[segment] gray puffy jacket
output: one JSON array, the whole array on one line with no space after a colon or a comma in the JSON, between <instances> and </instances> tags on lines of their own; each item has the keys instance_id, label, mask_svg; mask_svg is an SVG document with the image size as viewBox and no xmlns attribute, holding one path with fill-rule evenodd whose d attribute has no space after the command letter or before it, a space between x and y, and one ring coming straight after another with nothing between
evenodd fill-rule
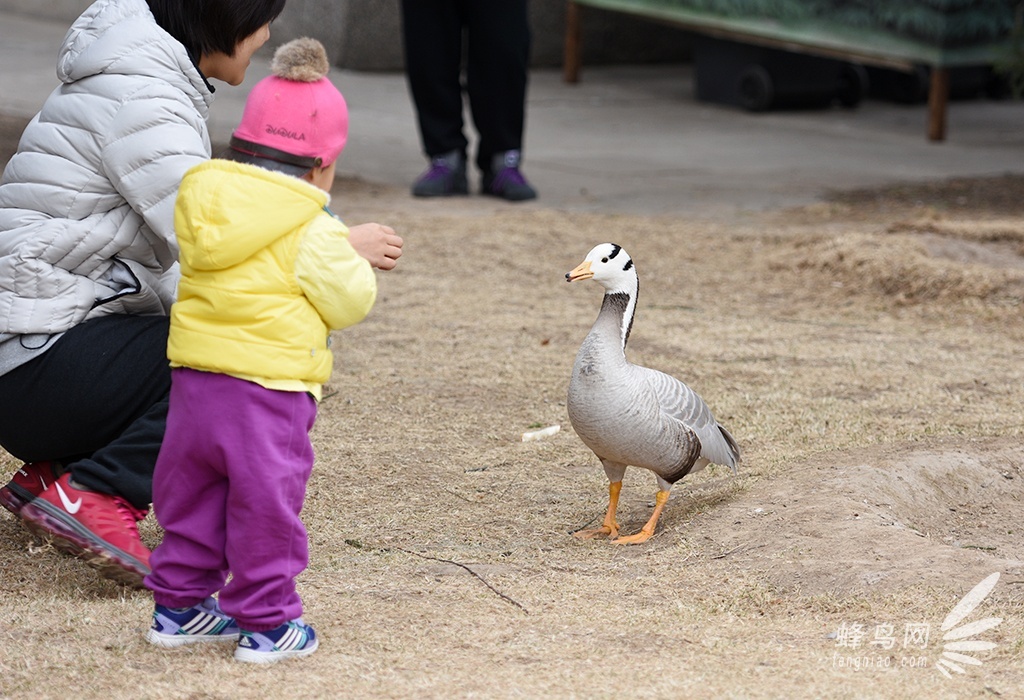
<instances>
[{"instance_id":1,"label":"gray puffy jacket","mask_svg":"<svg viewBox=\"0 0 1024 700\"><path fill-rule=\"evenodd\" d=\"M173 225L174 202L181 177L191 167L209 158L211 150L206 121L213 92L180 43L157 25L144 0L98 0L70 28L59 54L57 72L61 82L23 133L18 151L8 164L0 181L0 344L22 334L56 335L91 317L108 314L168 314L177 281L177 247Z\"/></svg>"}]
</instances>

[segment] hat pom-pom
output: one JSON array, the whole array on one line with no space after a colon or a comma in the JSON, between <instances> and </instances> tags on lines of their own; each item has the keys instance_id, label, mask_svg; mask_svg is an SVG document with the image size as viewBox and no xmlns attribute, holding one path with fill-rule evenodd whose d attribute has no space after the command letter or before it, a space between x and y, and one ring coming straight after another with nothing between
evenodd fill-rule
<instances>
[{"instance_id":1,"label":"hat pom-pom","mask_svg":"<svg viewBox=\"0 0 1024 700\"><path fill-rule=\"evenodd\" d=\"M318 40L307 37L302 37L288 42L278 47L273 56L271 63L271 70L273 74L283 79L301 82L314 82L326 76L329 70L329 63L325 48Z\"/></svg>"}]
</instances>

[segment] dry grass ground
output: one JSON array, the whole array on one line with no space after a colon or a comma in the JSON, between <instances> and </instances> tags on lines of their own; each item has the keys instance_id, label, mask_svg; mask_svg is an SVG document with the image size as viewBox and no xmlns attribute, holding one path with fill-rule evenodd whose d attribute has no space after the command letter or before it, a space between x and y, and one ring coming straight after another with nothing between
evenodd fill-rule
<instances>
[{"instance_id":1,"label":"dry grass ground","mask_svg":"<svg viewBox=\"0 0 1024 700\"><path fill-rule=\"evenodd\" d=\"M366 322L335 337L336 368L312 438L319 456L305 508L313 560L299 581L309 619L322 635L322 649L309 659L260 670L234 664L226 648L161 651L143 641L152 598L98 579L89 568L38 543L5 512L0 516L0 697L223 698L239 695L364 698L782 698L1024 697L1024 361L1024 179L1008 177L845 194L810 208L730 221L583 215L483 201L411 202L405 193L341 181L334 203L349 221L380 220L394 224L408 241L400 269L380 276L379 304ZM634 548L573 539L569 533L601 518L607 500L604 473L567 424L564 396L575 351L597 313L602 290L595 284L565 285L564 276L596 242L620 242L636 261L641 280L639 311L628 350L632 361L668 371L698 389L739 442L745 459L737 476L717 467L678 483L654 539ZM974 636L995 648L966 652L982 662L948 678L935 667L944 649L942 622L967 591L996 571L1000 581L969 619L1003 618L1000 625ZM625 533L637 530L650 514L656 484L648 473L628 472L619 515ZM559 423L563 431L543 441L521 442L522 432ZM143 535L154 546L161 535L150 517Z\"/></svg>"}]
</instances>

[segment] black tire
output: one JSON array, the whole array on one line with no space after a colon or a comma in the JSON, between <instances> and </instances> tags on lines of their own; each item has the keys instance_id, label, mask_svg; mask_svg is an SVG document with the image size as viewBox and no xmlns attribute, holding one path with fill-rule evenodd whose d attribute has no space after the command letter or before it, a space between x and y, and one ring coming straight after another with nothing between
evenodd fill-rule
<instances>
[{"instance_id":1,"label":"black tire","mask_svg":"<svg viewBox=\"0 0 1024 700\"><path fill-rule=\"evenodd\" d=\"M842 106L848 108L854 108L867 96L869 89L869 78L866 70L862 65L847 63L841 69L837 80L836 97Z\"/></svg>"},{"instance_id":2,"label":"black tire","mask_svg":"<svg viewBox=\"0 0 1024 700\"><path fill-rule=\"evenodd\" d=\"M768 110L773 102L775 89L772 78L766 69L758 64L751 64L742 69L737 79L737 92L738 102L743 108L753 112L759 112Z\"/></svg>"}]
</instances>

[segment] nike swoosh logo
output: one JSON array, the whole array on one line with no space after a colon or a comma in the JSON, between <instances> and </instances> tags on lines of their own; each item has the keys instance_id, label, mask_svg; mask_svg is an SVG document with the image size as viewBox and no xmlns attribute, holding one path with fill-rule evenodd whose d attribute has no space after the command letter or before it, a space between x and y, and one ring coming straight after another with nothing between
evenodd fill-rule
<instances>
[{"instance_id":1,"label":"nike swoosh logo","mask_svg":"<svg viewBox=\"0 0 1024 700\"><path fill-rule=\"evenodd\" d=\"M60 499L67 512L73 515L77 513L82 503L82 499L80 496L74 503L70 500L62 488L59 483L55 484Z\"/></svg>"}]
</instances>

